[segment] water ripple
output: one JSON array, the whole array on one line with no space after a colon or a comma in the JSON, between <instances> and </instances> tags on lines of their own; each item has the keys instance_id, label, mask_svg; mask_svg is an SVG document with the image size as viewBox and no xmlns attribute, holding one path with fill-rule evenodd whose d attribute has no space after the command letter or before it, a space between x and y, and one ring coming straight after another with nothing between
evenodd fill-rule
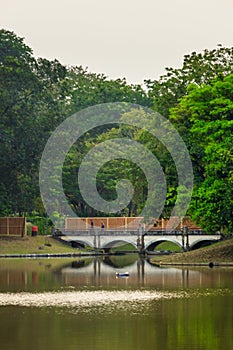
<instances>
[{"instance_id":1,"label":"water ripple","mask_svg":"<svg viewBox=\"0 0 233 350\"><path fill-rule=\"evenodd\" d=\"M233 295L233 291L228 289L216 289L218 290L208 289L200 290L196 290L162 291L149 290L119 291L108 291L104 290L94 291L58 291L54 292L32 293L25 292L13 293L0 293L0 306L50 307L66 307L70 308L81 307L98 307L120 305L130 305L143 303L151 301L179 298L196 298L206 296L216 296Z\"/></svg>"},{"instance_id":2,"label":"water ripple","mask_svg":"<svg viewBox=\"0 0 233 350\"><path fill-rule=\"evenodd\" d=\"M28 293L24 292L18 293L0 293L0 306L31 306L35 307L56 306L65 307L106 305L111 303L122 302L132 303L137 302L143 302L151 300L168 299L181 297L180 293L149 291L70 291L68 292L56 292L34 293Z\"/></svg>"}]
</instances>

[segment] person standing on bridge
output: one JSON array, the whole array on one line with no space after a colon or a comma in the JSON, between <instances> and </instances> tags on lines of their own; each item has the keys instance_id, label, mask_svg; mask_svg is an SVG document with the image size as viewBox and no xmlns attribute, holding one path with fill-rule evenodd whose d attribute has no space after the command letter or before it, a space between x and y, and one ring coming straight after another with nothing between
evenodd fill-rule
<instances>
[{"instance_id":1,"label":"person standing on bridge","mask_svg":"<svg viewBox=\"0 0 233 350\"><path fill-rule=\"evenodd\" d=\"M92 219L90 222L90 226L89 233L90 235L94 234L94 223Z\"/></svg>"},{"instance_id":2,"label":"person standing on bridge","mask_svg":"<svg viewBox=\"0 0 233 350\"><path fill-rule=\"evenodd\" d=\"M101 229L103 230L105 227L103 220L101 223Z\"/></svg>"},{"instance_id":3,"label":"person standing on bridge","mask_svg":"<svg viewBox=\"0 0 233 350\"><path fill-rule=\"evenodd\" d=\"M142 226L141 221L138 226L138 232L140 236L142 233Z\"/></svg>"}]
</instances>

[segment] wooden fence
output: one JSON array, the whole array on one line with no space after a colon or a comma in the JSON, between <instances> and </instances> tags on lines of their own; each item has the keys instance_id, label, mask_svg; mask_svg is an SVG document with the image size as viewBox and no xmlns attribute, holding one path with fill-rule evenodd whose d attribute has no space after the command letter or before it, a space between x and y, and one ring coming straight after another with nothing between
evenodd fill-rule
<instances>
[{"instance_id":1,"label":"wooden fence","mask_svg":"<svg viewBox=\"0 0 233 350\"><path fill-rule=\"evenodd\" d=\"M22 217L0 217L0 235L23 236L22 237L26 235L26 218Z\"/></svg>"},{"instance_id":2,"label":"wooden fence","mask_svg":"<svg viewBox=\"0 0 233 350\"><path fill-rule=\"evenodd\" d=\"M65 229L70 231L74 230L86 230L90 229L92 221L95 228L101 228L102 223L104 224L104 228L108 230L120 228L129 229L134 229L132 230L138 229L139 223L143 221L143 217L90 217L86 218L66 218L65 225Z\"/></svg>"},{"instance_id":3,"label":"wooden fence","mask_svg":"<svg viewBox=\"0 0 233 350\"><path fill-rule=\"evenodd\" d=\"M156 219L154 220L154 224L151 226L149 230L152 231L159 231L167 229L168 221L170 225L175 224L178 222L178 225L175 227L173 227L177 230L182 230L184 226L188 228L188 230L201 230L201 229L196 223L191 221L190 217L186 216L181 218L176 216L174 216L167 219L163 219L165 218L160 219Z\"/></svg>"},{"instance_id":4,"label":"wooden fence","mask_svg":"<svg viewBox=\"0 0 233 350\"><path fill-rule=\"evenodd\" d=\"M106 230L122 229L126 229L138 230L140 222L144 229L149 225L143 224L143 217L87 217L85 218L66 218L65 223L65 229L69 231L82 230L88 230L91 226L92 221L95 228L101 228L102 222ZM149 227L149 231L158 231L166 229L168 223L168 219L153 219ZM189 217L183 217L180 221L176 229L181 230L185 226L187 226L189 230L200 230L200 227L197 226L196 223L191 221ZM177 220L177 217L170 217L170 223Z\"/></svg>"}]
</instances>

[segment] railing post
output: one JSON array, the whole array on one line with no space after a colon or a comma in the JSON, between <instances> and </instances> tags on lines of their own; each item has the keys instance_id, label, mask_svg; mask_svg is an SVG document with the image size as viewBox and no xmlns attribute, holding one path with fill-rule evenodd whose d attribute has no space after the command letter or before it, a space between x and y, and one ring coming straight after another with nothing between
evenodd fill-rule
<instances>
[{"instance_id":1,"label":"railing post","mask_svg":"<svg viewBox=\"0 0 233 350\"><path fill-rule=\"evenodd\" d=\"M9 221L9 217L7 217L6 220L6 224L7 228L6 226L7 235L9 235L10 231Z\"/></svg>"},{"instance_id":2,"label":"railing post","mask_svg":"<svg viewBox=\"0 0 233 350\"><path fill-rule=\"evenodd\" d=\"M95 250L97 248L96 239L96 230L94 230L93 235L93 246Z\"/></svg>"},{"instance_id":3,"label":"railing post","mask_svg":"<svg viewBox=\"0 0 233 350\"><path fill-rule=\"evenodd\" d=\"M139 253L139 254L143 254L145 253L144 250L145 246L144 239L144 231L141 223L140 222L138 227L137 242L137 246Z\"/></svg>"},{"instance_id":4,"label":"railing post","mask_svg":"<svg viewBox=\"0 0 233 350\"><path fill-rule=\"evenodd\" d=\"M101 245L100 242L100 233L101 232L97 231L98 237L98 245L97 243L98 247L97 248L99 249Z\"/></svg>"},{"instance_id":5,"label":"railing post","mask_svg":"<svg viewBox=\"0 0 233 350\"><path fill-rule=\"evenodd\" d=\"M182 233L182 247L184 251L185 249L185 240L184 236L185 232L184 231L184 226L181 231Z\"/></svg>"}]
</instances>

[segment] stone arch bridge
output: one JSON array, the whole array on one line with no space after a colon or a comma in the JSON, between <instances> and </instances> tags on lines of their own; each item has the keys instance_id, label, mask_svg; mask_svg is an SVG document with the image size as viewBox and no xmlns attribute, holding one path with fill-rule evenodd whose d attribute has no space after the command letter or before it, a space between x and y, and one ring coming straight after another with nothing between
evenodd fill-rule
<instances>
[{"instance_id":1,"label":"stone arch bridge","mask_svg":"<svg viewBox=\"0 0 233 350\"><path fill-rule=\"evenodd\" d=\"M204 245L210 244L221 239L220 234L208 234L201 230L183 230L170 232L165 230L143 232L143 230L111 230L91 229L89 230L76 230L72 231L68 230L58 231L54 235L59 235L61 239L73 245L89 246L95 250L103 250L107 252L113 247L118 245L123 242L132 244L138 252L154 250L161 242L173 242L184 250L192 250Z\"/></svg>"}]
</instances>

